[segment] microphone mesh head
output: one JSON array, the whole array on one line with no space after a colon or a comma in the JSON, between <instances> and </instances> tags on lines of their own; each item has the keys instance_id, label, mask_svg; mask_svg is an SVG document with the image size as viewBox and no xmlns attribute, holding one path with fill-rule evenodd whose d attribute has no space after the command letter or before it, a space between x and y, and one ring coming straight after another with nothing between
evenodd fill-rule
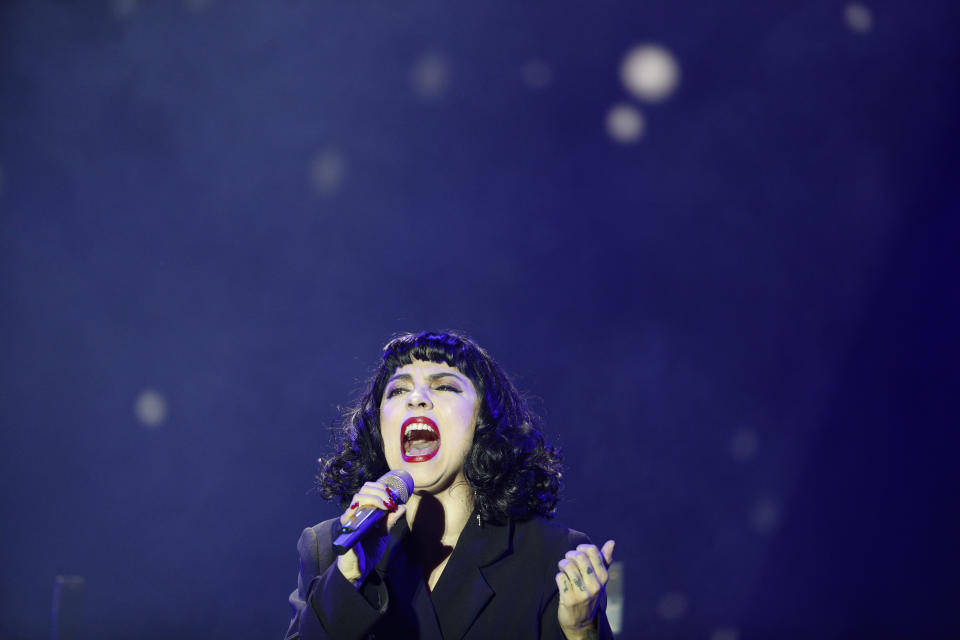
<instances>
[{"instance_id":1,"label":"microphone mesh head","mask_svg":"<svg viewBox=\"0 0 960 640\"><path fill-rule=\"evenodd\" d=\"M398 504L404 504L408 499L413 490L414 486L413 480L411 476L407 471L401 470L391 470L379 480L388 487L394 495Z\"/></svg>"}]
</instances>

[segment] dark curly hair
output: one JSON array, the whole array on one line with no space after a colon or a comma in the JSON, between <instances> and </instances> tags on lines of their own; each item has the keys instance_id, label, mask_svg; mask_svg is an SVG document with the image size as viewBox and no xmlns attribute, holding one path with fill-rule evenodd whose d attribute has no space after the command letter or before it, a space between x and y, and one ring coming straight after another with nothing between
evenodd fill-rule
<instances>
[{"instance_id":1,"label":"dark curly hair","mask_svg":"<svg viewBox=\"0 0 960 640\"><path fill-rule=\"evenodd\" d=\"M380 403L386 383L397 368L409 364L414 360L444 363L459 370L472 381L481 399L472 446L465 459L465 476L474 492L476 509L485 521L501 524L509 519L523 520L536 515L551 517L555 514L560 487L562 459L559 450L547 444L540 427L540 419L533 413L499 364L471 338L459 332L422 332L397 335L385 345L380 362L358 401L341 416L336 455L320 461L317 489L324 498L337 500L343 509L365 482L376 479L388 471L380 429Z\"/></svg>"}]
</instances>

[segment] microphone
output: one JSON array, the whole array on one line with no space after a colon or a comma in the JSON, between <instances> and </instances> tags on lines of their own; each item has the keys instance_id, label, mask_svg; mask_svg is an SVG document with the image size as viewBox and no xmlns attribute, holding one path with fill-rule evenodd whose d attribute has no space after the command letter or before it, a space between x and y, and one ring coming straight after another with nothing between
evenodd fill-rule
<instances>
[{"instance_id":1,"label":"microphone","mask_svg":"<svg viewBox=\"0 0 960 640\"><path fill-rule=\"evenodd\" d=\"M337 536L333 542L333 548L337 555L342 555L352 548L371 526L387 515L385 510L374 507L359 507L341 527ZM377 481L384 484L398 505L403 504L407 501L414 488L413 478L406 470L390 470Z\"/></svg>"}]
</instances>

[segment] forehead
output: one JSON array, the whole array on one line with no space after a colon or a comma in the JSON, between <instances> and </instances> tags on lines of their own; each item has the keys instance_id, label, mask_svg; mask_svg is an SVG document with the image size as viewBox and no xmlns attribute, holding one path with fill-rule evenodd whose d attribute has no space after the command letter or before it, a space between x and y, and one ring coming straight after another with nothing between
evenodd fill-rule
<instances>
[{"instance_id":1,"label":"forehead","mask_svg":"<svg viewBox=\"0 0 960 640\"><path fill-rule=\"evenodd\" d=\"M433 376L451 374L469 382L469 378L458 369L444 363L416 360L414 360L409 364L397 367L391 376L391 379L399 376Z\"/></svg>"}]
</instances>

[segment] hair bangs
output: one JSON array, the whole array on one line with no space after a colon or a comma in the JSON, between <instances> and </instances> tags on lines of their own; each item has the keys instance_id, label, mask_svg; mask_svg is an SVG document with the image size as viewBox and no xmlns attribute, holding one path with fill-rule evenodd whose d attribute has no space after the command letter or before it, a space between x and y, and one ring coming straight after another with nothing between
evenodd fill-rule
<instances>
[{"instance_id":1,"label":"hair bangs","mask_svg":"<svg viewBox=\"0 0 960 640\"><path fill-rule=\"evenodd\" d=\"M383 368L388 375L393 373L397 368L411 364L414 360L446 364L457 369L469 377L478 388L482 386L483 380L477 366L484 356L482 349L466 336L455 332L423 332L415 334L404 334L396 337L385 346L383 352Z\"/></svg>"}]
</instances>

